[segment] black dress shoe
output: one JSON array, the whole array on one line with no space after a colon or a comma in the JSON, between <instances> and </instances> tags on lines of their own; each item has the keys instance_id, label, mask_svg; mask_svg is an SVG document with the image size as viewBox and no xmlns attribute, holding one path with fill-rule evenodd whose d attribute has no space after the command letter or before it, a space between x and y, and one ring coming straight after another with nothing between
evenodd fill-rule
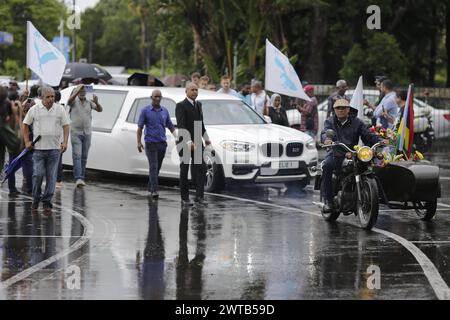
<instances>
[{"instance_id":1,"label":"black dress shoe","mask_svg":"<svg viewBox=\"0 0 450 320\"><path fill-rule=\"evenodd\" d=\"M156 199L155 200L159 198L159 196L158 192L152 192L151 195L152 199Z\"/></svg>"},{"instance_id":2,"label":"black dress shoe","mask_svg":"<svg viewBox=\"0 0 450 320\"><path fill-rule=\"evenodd\" d=\"M16 197L22 195L20 194L22 193L17 190L13 191L12 190L9 194L9 197Z\"/></svg>"}]
</instances>

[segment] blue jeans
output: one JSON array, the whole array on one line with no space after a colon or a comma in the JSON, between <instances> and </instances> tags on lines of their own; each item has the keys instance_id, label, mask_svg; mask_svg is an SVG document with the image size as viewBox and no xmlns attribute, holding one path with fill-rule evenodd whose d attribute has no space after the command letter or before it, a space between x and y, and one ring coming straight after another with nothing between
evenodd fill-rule
<instances>
[{"instance_id":1,"label":"blue jeans","mask_svg":"<svg viewBox=\"0 0 450 320\"><path fill-rule=\"evenodd\" d=\"M41 201L45 204L51 204L51 202L55 189L57 173L58 163L60 155L60 150L56 149L52 150L34 150L33 157L33 202L37 204ZM46 186L43 196L41 193L41 187L44 176L46 180Z\"/></svg>"},{"instance_id":2,"label":"blue jeans","mask_svg":"<svg viewBox=\"0 0 450 320\"><path fill-rule=\"evenodd\" d=\"M333 197L333 188L332 179L333 173L335 170L338 174L341 170L344 158L340 157L335 157L331 154L328 154L325 159L322 168L322 192L324 200L328 200L331 201Z\"/></svg>"},{"instance_id":3,"label":"blue jeans","mask_svg":"<svg viewBox=\"0 0 450 320\"><path fill-rule=\"evenodd\" d=\"M161 142L155 143L145 142L145 150L146 154L149 164L149 175L148 192L156 192L158 185L158 177L166 151L167 147L167 142Z\"/></svg>"},{"instance_id":4,"label":"blue jeans","mask_svg":"<svg viewBox=\"0 0 450 320\"><path fill-rule=\"evenodd\" d=\"M79 179L84 180L88 154L90 148L91 142L91 135L80 134L71 132L71 137L72 149L73 167L73 171L75 180Z\"/></svg>"},{"instance_id":5,"label":"blue jeans","mask_svg":"<svg viewBox=\"0 0 450 320\"><path fill-rule=\"evenodd\" d=\"M61 153L58 165L57 178L57 183L62 182L62 170L63 172L62 165L62 158L63 154Z\"/></svg>"},{"instance_id":6,"label":"blue jeans","mask_svg":"<svg viewBox=\"0 0 450 320\"><path fill-rule=\"evenodd\" d=\"M26 185L26 187L25 192L28 194L32 194L33 190L32 188L33 184L33 155L34 151L29 151L22 159L22 169L23 175Z\"/></svg>"}]
</instances>

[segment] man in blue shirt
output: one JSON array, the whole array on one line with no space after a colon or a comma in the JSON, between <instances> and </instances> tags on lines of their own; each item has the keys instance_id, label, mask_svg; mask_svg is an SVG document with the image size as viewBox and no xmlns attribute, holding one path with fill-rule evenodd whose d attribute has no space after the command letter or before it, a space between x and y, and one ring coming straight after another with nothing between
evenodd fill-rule
<instances>
[{"instance_id":1,"label":"man in blue shirt","mask_svg":"<svg viewBox=\"0 0 450 320\"><path fill-rule=\"evenodd\" d=\"M246 83L242 85L240 90L237 94L237 98L238 96L242 101L246 102L249 106L252 106L251 95L251 87L250 83Z\"/></svg>"},{"instance_id":2,"label":"man in blue shirt","mask_svg":"<svg viewBox=\"0 0 450 320\"><path fill-rule=\"evenodd\" d=\"M170 117L168 110L161 105L162 94L160 90L154 90L151 97L152 101L151 105L145 107L141 112L138 123L137 142L138 151L141 153L144 148L141 141L142 135L142 131L145 125L145 135L144 139L145 143L145 150L149 165L149 181L148 188L149 194L153 199L157 199L159 195L157 191L158 183L158 176L167 149L166 134L165 128L168 128L175 137L175 129Z\"/></svg>"},{"instance_id":3,"label":"man in blue shirt","mask_svg":"<svg viewBox=\"0 0 450 320\"><path fill-rule=\"evenodd\" d=\"M389 123L388 117L395 118L398 113L398 106L396 102L396 94L393 90L393 84L391 80L387 79L381 83L381 90L384 96L380 103L376 106L369 106L375 109L374 113L374 117L379 120L381 124L384 129L393 128L393 124Z\"/></svg>"}]
</instances>

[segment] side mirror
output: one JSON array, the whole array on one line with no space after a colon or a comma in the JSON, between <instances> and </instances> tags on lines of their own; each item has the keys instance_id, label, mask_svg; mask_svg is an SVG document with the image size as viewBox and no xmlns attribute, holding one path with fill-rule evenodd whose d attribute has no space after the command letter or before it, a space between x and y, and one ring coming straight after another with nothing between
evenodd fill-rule
<instances>
[{"instance_id":1,"label":"side mirror","mask_svg":"<svg viewBox=\"0 0 450 320\"><path fill-rule=\"evenodd\" d=\"M326 137L331 139L332 140L334 139L336 135L335 131L331 129L327 129L325 133Z\"/></svg>"},{"instance_id":2,"label":"side mirror","mask_svg":"<svg viewBox=\"0 0 450 320\"><path fill-rule=\"evenodd\" d=\"M264 119L267 121L265 122L272 123L272 121L270 117L266 115L265 114Z\"/></svg>"}]
</instances>

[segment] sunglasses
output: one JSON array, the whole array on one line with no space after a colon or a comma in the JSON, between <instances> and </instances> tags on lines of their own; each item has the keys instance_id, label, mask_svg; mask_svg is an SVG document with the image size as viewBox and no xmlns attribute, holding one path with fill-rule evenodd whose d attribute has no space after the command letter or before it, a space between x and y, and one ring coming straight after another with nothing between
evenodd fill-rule
<instances>
[{"instance_id":1,"label":"sunglasses","mask_svg":"<svg viewBox=\"0 0 450 320\"><path fill-rule=\"evenodd\" d=\"M334 108L336 110L343 110L349 108L349 107L342 106L339 106Z\"/></svg>"}]
</instances>

